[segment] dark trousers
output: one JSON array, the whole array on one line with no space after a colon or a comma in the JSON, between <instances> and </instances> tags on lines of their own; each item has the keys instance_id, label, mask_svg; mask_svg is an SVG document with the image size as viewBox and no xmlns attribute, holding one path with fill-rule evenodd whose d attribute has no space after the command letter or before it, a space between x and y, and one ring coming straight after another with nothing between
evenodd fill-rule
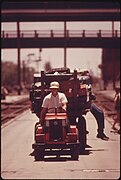
<instances>
[{"instance_id":1,"label":"dark trousers","mask_svg":"<svg viewBox=\"0 0 121 180\"><path fill-rule=\"evenodd\" d=\"M97 131L99 132L97 133L103 133L104 127L105 127L104 124L104 114L102 110L94 104L92 102L90 110L93 115L95 118L97 122L98 127Z\"/></svg>"}]
</instances>

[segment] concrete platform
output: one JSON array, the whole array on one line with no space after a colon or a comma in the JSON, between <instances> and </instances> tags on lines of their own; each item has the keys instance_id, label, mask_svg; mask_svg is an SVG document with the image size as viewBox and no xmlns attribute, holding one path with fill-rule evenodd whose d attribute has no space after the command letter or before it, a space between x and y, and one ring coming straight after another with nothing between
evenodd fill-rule
<instances>
[{"instance_id":1,"label":"concrete platform","mask_svg":"<svg viewBox=\"0 0 121 180\"><path fill-rule=\"evenodd\" d=\"M25 94L23 95L13 95L9 96L11 95L7 95L5 100L1 100L1 109L7 108L6 107L5 105L9 104L7 105L12 104L18 102L24 101L25 99L29 99L29 94ZM106 91L101 90L97 90L96 93L97 94L102 94L108 99L109 99L113 101L115 95L115 91L113 90L104 90ZM108 119L112 125L112 121L109 117ZM121 129L120 128L119 124L117 129Z\"/></svg>"},{"instance_id":2,"label":"concrete platform","mask_svg":"<svg viewBox=\"0 0 121 180\"><path fill-rule=\"evenodd\" d=\"M101 94L108 99L113 100L114 100L115 94L115 90L100 90L102 91L98 90L100 91L96 91L96 94Z\"/></svg>"},{"instance_id":3,"label":"concrete platform","mask_svg":"<svg viewBox=\"0 0 121 180\"><path fill-rule=\"evenodd\" d=\"M24 94L26 95L10 95L12 96L8 95L7 95L5 100L1 100L1 104L11 104L17 102L22 101L26 99L29 99L29 94Z\"/></svg>"},{"instance_id":4,"label":"concrete platform","mask_svg":"<svg viewBox=\"0 0 121 180\"><path fill-rule=\"evenodd\" d=\"M7 103L12 103L23 100L24 99L28 99L29 98L29 94L23 94L21 95L7 95L5 100L1 100L1 102L2 104ZM113 100L115 95L115 91L113 90L104 90L106 91L102 90L97 90L96 93L98 94L102 94L106 97L112 100Z\"/></svg>"}]
</instances>

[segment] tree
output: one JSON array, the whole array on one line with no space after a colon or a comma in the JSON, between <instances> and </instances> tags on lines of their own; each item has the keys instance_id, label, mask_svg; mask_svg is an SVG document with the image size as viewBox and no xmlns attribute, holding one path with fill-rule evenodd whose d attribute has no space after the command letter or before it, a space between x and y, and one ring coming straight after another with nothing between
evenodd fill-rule
<instances>
[{"instance_id":1,"label":"tree","mask_svg":"<svg viewBox=\"0 0 121 180\"><path fill-rule=\"evenodd\" d=\"M45 63L44 68L45 71L48 71L52 69L50 61L49 61Z\"/></svg>"},{"instance_id":2,"label":"tree","mask_svg":"<svg viewBox=\"0 0 121 180\"><path fill-rule=\"evenodd\" d=\"M12 86L16 84L17 84L17 64L12 63L14 62L9 62L5 61L7 62L2 62L1 67L2 65L1 74L1 79L2 85L7 86Z\"/></svg>"},{"instance_id":3,"label":"tree","mask_svg":"<svg viewBox=\"0 0 121 180\"><path fill-rule=\"evenodd\" d=\"M7 88L11 90L17 86L18 88L18 75L17 68L18 70L17 64L13 63L14 62L10 62L4 61L6 62L2 62L1 65L1 84ZM33 68L30 69L29 67L26 67L25 72L26 70L25 74L26 72L26 78L25 76L26 83L27 85L31 85L33 81L33 74L35 73L35 69ZM23 69L21 69L21 74L23 78ZM23 79L22 77L21 79Z\"/></svg>"}]
</instances>

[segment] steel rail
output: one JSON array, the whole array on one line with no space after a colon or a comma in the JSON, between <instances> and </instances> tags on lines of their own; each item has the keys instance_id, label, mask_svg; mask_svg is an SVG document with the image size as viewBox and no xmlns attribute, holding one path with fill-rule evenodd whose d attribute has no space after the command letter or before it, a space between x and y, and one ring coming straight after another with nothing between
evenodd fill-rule
<instances>
[{"instance_id":1,"label":"steel rail","mask_svg":"<svg viewBox=\"0 0 121 180\"><path fill-rule=\"evenodd\" d=\"M1 125L11 120L12 119L13 119L19 115L26 110L30 108L30 103L29 99L25 100L24 100L20 102L16 102L8 105L6 104L2 105L1 112Z\"/></svg>"}]
</instances>

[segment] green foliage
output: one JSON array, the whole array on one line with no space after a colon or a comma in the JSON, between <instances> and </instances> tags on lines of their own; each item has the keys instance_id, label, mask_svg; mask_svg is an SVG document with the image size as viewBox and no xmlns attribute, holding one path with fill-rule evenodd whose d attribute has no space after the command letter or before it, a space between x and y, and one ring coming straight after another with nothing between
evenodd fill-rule
<instances>
[{"instance_id":1,"label":"green foliage","mask_svg":"<svg viewBox=\"0 0 121 180\"><path fill-rule=\"evenodd\" d=\"M44 68L45 72L46 72L52 69L50 61L49 61L45 63Z\"/></svg>"},{"instance_id":2,"label":"green foliage","mask_svg":"<svg viewBox=\"0 0 121 180\"><path fill-rule=\"evenodd\" d=\"M1 79L2 85L6 86L9 85L7 86L12 86L17 84L17 65L12 62L2 62L1 67Z\"/></svg>"},{"instance_id":3,"label":"green foliage","mask_svg":"<svg viewBox=\"0 0 121 180\"><path fill-rule=\"evenodd\" d=\"M12 88L12 89L16 86L18 85L18 68L17 64L13 63L14 62L10 62L4 61L6 62L2 62L1 65L1 85L2 85L8 88ZM35 72L34 68L32 68L26 67L25 70L25 76L24 83L27 85L31 85L33 81L33 75ZM21 68L21 82L23 82L23 68Z\"/></svg>"}]
</instances>

